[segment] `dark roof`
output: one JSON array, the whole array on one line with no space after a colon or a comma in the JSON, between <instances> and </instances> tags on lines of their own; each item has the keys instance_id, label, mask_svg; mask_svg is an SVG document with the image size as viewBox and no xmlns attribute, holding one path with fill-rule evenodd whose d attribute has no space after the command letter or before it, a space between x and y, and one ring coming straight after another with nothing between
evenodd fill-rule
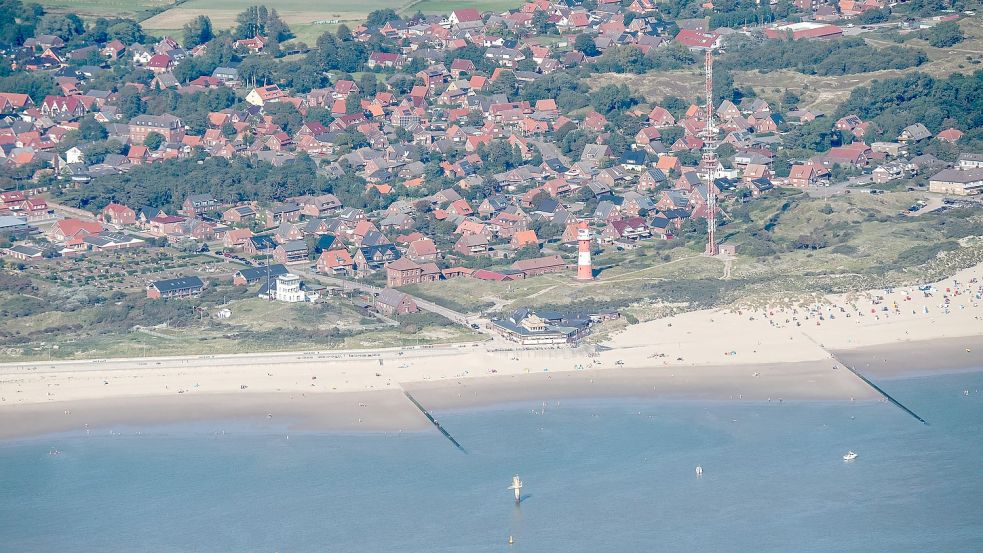
<instances>
[{"instance_id":1,"label":"dark roof","mask_svg":"<svg viewBox=\"0 0 983 553\"><path fill-rule=\"evenodd\" d=\"M185 277L156 281L152 283L152 286L161 292L166 292L189 289L196 288L200 288L204 286L203 280L196 276L192 276L190 277Z\"/></svg>"},{"instance_id":2,"label":"dark roof","mask_svg":"<svg viewBox=\"0 0 983 553\"><path fill-rule=\"evenodd\" d=\"M267 235L258 235L249 238L255 246L257 250L274 249L277 247L277 243L275 241L271 236Z\"/></svg>"},{"instance_id":3,"label":"dark roof","mask_svg":"<svg viewBox=\"0 0 983 553\"><path fill-rule=\"evenodd\" d=\"M645 165L647 157L645 152L640 150L626 150L618 162L622 164Z\"/></svg>"},{"instance_id":4,"label":"dark roof","mask_svg":"<svg viewBox=\"0 0 983 553\"><path fill-rule=\"evenodd\" d=\"M253 267L239 270L236 274L236 276L240 276L248 282L252 282L266 278L267 274L269 274L270 278L274 278L278 276L289 272L285 266L281 264L277 264L268 266L268 272L267 271L267 267Z\"/></svg>"}]
</instances>

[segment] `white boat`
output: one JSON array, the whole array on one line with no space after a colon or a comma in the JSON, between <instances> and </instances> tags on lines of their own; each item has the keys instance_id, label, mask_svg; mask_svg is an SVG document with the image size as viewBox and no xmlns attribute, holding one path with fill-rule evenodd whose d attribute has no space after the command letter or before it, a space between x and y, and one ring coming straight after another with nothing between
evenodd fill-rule
<instances>
[{"instance_id":1,"label":"white boat","mask_svg":"<svg viewBox=\"0 0 983 553\"><path fill-rule=\"evenodd\" d=\"M857 458L858 454L852 451L848 451L848 453L844 455L843 456L843 460L846 461L851 461Z\"/></svg>"},{"instance_id":2,"label":"white boat","mask_svg":"<svg viewBox=\"0 0 983 553\"><path fill-rule=\"evenodd\" d=\"M523 485L521 480L518 474L514 474L512 481L512 485L507 489L514 490L514 495L516 503L519 503L521 499L521 490Z\"/></svg>"},{"instance_id":3,"label":"white boat","mask_svg":"<svg viewBox=\"0 0 983 553\"><path fill-rule=\"evenodd\" d=\"M697 476L702 476L703 472L702 466L697 466L695 470Z\"/></svg>"}]
</instances>

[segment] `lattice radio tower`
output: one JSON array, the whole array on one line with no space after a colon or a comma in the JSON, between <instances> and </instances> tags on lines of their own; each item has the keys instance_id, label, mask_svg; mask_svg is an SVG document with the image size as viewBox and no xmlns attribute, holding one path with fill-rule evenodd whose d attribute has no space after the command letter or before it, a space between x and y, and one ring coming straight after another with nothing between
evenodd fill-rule
<instances>
[{"instance_id":1,"label":"lattice radio tower","mask_svg":"<svg viewBox=\"0 0 983 553\"><path fill-rule=\"evenodd\" d=\"M716 195L713 189L718 164L717 162L715 141L716 137L713 122L713 54L709 48L706 52L705 65L705 82L706 104L705 109L706 123L702 161L706 179L707 193L706 199L707 209L706 215L708 232L708 236L705 254L711 256L717 255L719 251L715 236L716 224Z\"/></svg>"}]
</instances>

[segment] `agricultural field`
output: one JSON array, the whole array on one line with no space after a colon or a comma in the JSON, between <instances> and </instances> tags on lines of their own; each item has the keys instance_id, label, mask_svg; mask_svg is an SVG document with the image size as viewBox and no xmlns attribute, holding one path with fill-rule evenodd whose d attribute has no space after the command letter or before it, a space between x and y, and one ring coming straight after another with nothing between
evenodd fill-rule
<instances>
[{"instance_id":1,"label":"agricultural field","mask_svg":"<svg viewBox=\"0 0 983 553\"><path fill-rule=\"evenodd\" d=\"M127 17L135 17L139 14L148 10L161 9L175 4L177 0L35 0L44 7L46 11L66 13L73 13L85 18L120 16Z\"/></svg>"},{"instance_id":2,"label":"agricultural field","mask_svg":"<svg viewBox=\"0 0 983 553\"><path fill-rule=\"evenodd\" d=\"M324 32L333 31L342 22L352 27L364 21L369 12L379 9L392 8L401 13L415 13L418 9L427 13L447 13L458 7L473 7L480 10L506 10L521 5L521 0L481 0L474 2L463 0L424 0L417 2L410 0L332 0L316 3L300 0L280 0L266 5L277 10L282 19L288 24L296 36L296 40L311 44ZM155 34L174 34L179 32L183 25L199 15L207 15L217 30L234 27L236 15L251 5L262 4L257 0L190 0L141 22L144 29ZM97 4L99 0L90 0Z\"/></svg>"}]
</instances>

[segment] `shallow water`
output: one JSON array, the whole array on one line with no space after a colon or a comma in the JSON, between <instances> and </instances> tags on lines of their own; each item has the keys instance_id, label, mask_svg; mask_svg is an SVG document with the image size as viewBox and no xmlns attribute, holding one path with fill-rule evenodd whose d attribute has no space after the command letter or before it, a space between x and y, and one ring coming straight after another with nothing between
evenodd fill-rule
<instances>
[{"instance_id":1,"label":"shallow water","mask_svg":"<svg viewBox=\"0 0 983 553\"><path fill-rule=\"evenodd\" d=\"M134 434L132 429L41 438L0 445L0 551L192 551L209 552L384 551L389 552L580 551L822 551L979 551L983 542L983 439L983 371L878 382L884 389L931 423L927 427L887 403L750 403L619 400L550 402L541 416L542 403L438 414L441 423L469 452L461 453L436 432L356 435L263 433L214 422ZM516 508L507 489L513 472L519 472L526 486L522 505ZM861 455L854 463L840 458L850 448ZM693 472L698 464L706 470L700 479Z\"/></svg>"}]
</instances>

